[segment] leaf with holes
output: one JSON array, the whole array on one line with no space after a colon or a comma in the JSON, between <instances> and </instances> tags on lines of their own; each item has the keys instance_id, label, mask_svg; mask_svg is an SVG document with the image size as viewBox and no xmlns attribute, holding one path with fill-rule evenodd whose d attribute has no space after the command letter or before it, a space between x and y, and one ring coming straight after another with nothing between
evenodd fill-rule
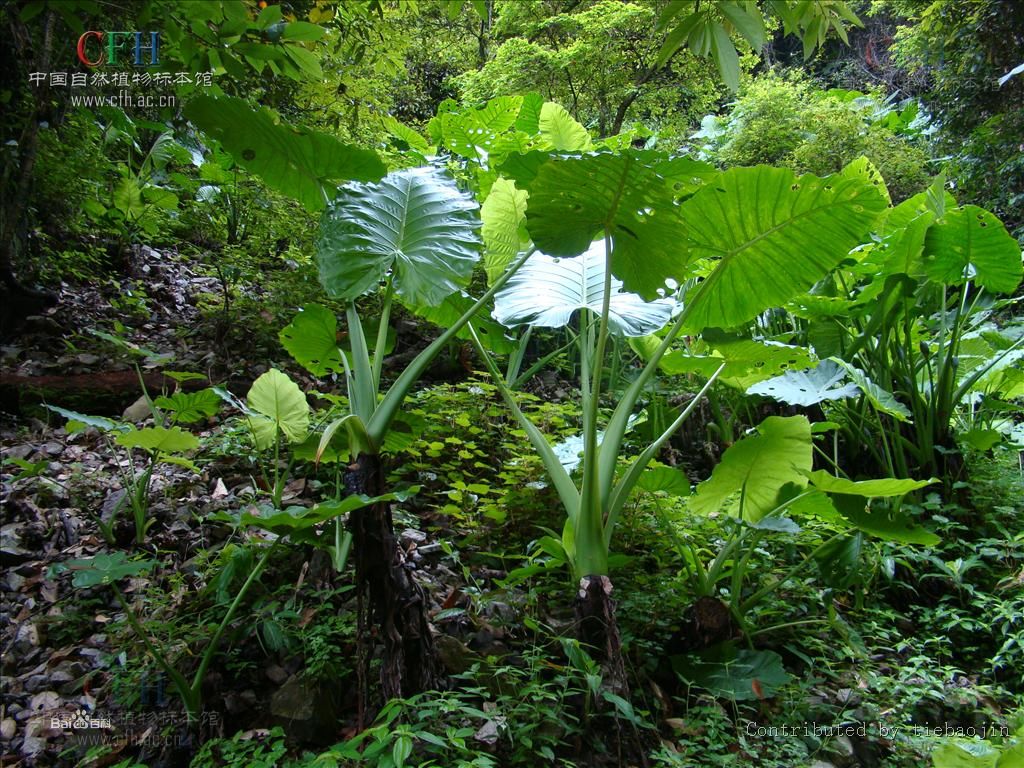
<instances>
[{"instance_id":1,"label":"leaf with holes","mask_svg":"<svg viewBox=\"0 0 1024 768\"><path fill-rule=\"evenodd\" d=\"M481 159L490 153L497 135L509 129L514 125L523 102L523 96L505 96L492 99L482 109L473 109L462 112L448 112L439 115L441 130L445 145L458 155L475 160Z\"/></svg>"},{"instance_id":2,"label":"leaf with holes","mask_svg":"<svg viewBox=\"0 0 1024 768\"><path fill-rule=\"evenodd\" d=\"M480 254L478 206L471 196L461 191L451 177L438 168L426 167L395 171L376 184L350 184L340 188L337 197L322 217L317 253L321 283L331 296L351 300L375 289L391 273L396 295L410 305L435 306L467 283Z\"/></svg>"},{"instance_id":3,"label":"leaf with holes","mask_svg":"<svg viewBox=\"0 0 1024 768\"><path fill-rule=\"evenodd\" d=\"M969 205L948 212L931 226L925 238L925 271L933 280L951 284L960 284L970 277L978 284L994 292L1012 293L1022 281L1021 247L1009 234L1000 220L988 211L977 206Z\"/></svg>"},{"instance_id":4,"label":"leaf with holes","mask_svg":"<svg viewBox=\"0 0 1024 768\"><path fill-rule=\"evenodd\" d=\"M844 382L847 376L845 370L832 361L826 360L813 369L800 371L788 371L780 376L756 383L747 389L747 394L763 395L791 405L807 406L823 402L856 396L860 390L856 385Z\"/></svg>"},{"instance_id":5,"label":"leaf with holes","mask_svg":"<svg viewBox=\"0 0 1024 768\"><path fill-rule=\"evenodd\" d=\"M267 185L298 200L309 210L318 210L324 207L326 182L343 180L374 181L384 176L386 168L375 152L344 144L330 135L289 125L265 108L255 110L242 98L197 96L185 108L185 116L208 135L218 140L239 165L262 178ZM299 46L290 46L289 50L303 50Z\"/></svg>"}]
</instances>

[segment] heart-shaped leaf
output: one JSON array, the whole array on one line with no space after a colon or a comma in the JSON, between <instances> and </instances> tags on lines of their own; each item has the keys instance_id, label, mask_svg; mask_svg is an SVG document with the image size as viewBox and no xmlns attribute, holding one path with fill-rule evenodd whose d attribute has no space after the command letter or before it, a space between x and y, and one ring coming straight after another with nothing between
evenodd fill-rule
<instances>
[{"instance_id":1,"label":"heart-shaped leaf","mask_svg":"<svg viewBox=\"0 0 1024 768\"><path fill-rule=\"evenodd\" d=\"M658 298L667 278L678 278L682 270L678 244L686 234L669 184L655 169L665 159L657 153L628 150L623 152L542 158L531 154L514 164L506 163L502 171L515 176L518 185L528 189L530 196L527 214L527 228L536 246L545 253L559 257L576 256L589 249L597 236L607 229L613 240L612 273L621 280L626 291L638 293L646 299Z\"/></svg>"},{"instance_id":2,"label":"heart-shaped leaf","mask_svg":"<svg viewBox=\"0 0 1024 768\"><path fill-rule=\"evenodd\" d=\"M853 247L861 243L886 203L876 188L864 179L840 174L823 179L808 174L799 178L787 169L760 166L752 168L731 168L680 206L686 229L684 239L689 260L709 259L717 266L688 296L690 328L732 327L748 321L767 308L780 305L809 288L841 262Z\"/></svg>"},{"instance_id":3,"label":"heart-shaped leaf","mask_svg":"<svg viewBox=\"0 0 1024 768\"><path fill-rule=\"evenodd\" d=\"M742 519L755 522L778 506L779 493L789 482L803 486L812 466L812 449L810 424L805 416L779 417L772 416L765 419L759 426L756 434L748 436L733 444L725 453L709 479L698 485L696 495L689 500L691 509L702 514L723 511L739 513L742 499Z\"/></svg>"},{"instance_id":4,"label":"heart-shaped leaf","mask_svg":"<svg viewBox=\"0 0 1024 768\"><path fill-rule=\"evenodd\" d=\"M813 369L800 371L788 371L780 376L757 383L748 388L747 393L763 395L793 405L807 406L830 400L835 400L855 396L861 391L855 384L843 383L847 377L846 371L834 362L826 360Z\"/></svg>"},{"instance_id":5,"label":"heart-shaped leaf","mask_svg":"<svg viewBox=\"0 0 1024 768\"><path fill-rule=\"evenodd\" d=\"M91 558L67 561L68 568L74 572L73 581L74 586L83 588L112 583L129 576L135 576L149 571L156 565L156 561L150 560L129 560L124 552L113 552L108 554L99 554Z\"/></svg>"},{"instance_id":6,"label":"heart-shaped leaf","mask_svg":"<svg viewBox=\"0 0 1024 768\"><path fill-rule=\"evenodd\" d=\"M501 324L510 327L523 324L559 328L567 326L574 313L586 308L599 315L602 309L605 277L605 240L593 242L589 249L577 257L557 259L538 252L534 254L495 296L494 318ZM622 292L622 282L612 277L609 306L609 326L615 332L632 337L644 336L658 330L668 322L676 305L673 299L661 299L648 303L636 294Z\"/></svg>"},{"instance_id":7,"label":"heart-shaped leaf","mask_svg":"<svg viewBox=\"0 0 1024 768\"><path fill-rule=\"evenodd\" d=\"M276 369L271 369L259 377L253 384L247 396L248 406L254 413L247 416L254 433L257 446L261 451L273 445L279 431L289 442L296 443L304 440L308 432L310 417L310 409L305 396L299 388L287 375Z\"/></svg>"},{"instance_id":8,"label":"heart-shaped leaf","mask_svg":"<svg viewBox=\"0 0 1024 768\"><path fill-rule=\"evenodd\" d=\"M307 304L302 308L289 325L280 331L279 336L282 345L296 360L315 376L321 377L333 372L342 373L344 368L337 342L337 321L333 312L318 304Z\"/></svg>"},{"instance_id":9,"label":"heart-shaped leaf","mask_svg":"<svg viewBox=\"0 0 1024 768\"><path fill-rule=\"evenodd\" d=\"M321 282L330 295L345 299L354 299L377 288L391 271L397 296L413 305L435 305L467 283L480 254L478 206L470 195L459 190L454 180L439 168L425 167L400 170L390 174L377 184L350 184L340 188L336 199L324 214L317 246L317 257Z\"/></svg>"},{"instance_id":10,"label":"heart-shaped leaf","mask_svg":"<svg viewBox=\"0 0 1024 768\"><path fill-rule=\"evenodd\" d=\"M199 445L199 441L196 436L178 427L172 427L168 428L155 426L141 429L136 429L116 435L115 443L127 448L140 448L150 453L176 453L196 449Z\"/></svg>"}]
</instances>

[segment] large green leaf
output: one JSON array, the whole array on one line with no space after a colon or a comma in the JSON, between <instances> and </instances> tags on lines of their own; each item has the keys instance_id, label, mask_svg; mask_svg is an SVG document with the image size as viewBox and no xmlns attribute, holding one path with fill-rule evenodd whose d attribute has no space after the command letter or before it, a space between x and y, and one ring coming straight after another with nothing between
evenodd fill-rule
<instances>
[{"instance_id":1,"label":"large green leaf","mask_svg":"<svg viewBox=\"0 0 1024 768\"><path fill-rule=\"evenodd\" d=\"M515 122L515 126L517 130L531 135L537 133L539 129L539 124L540 112L545 102L542 96L539 93L531 92L524 95L521 108Z\"/></svg>"},{"instance_id":2,"label":"large green leaf","mask_svg":"<svg viewBox=\"0 0 1024 768\"><path fill-rule=\"evenodd\" d=\"M669 184L652 166L661 161L661 156L652 153L630 150L614 154L593 154L580 157L552 157L545 162L507 164L502 168L530 191L527 227L534 242L540 250L554 256L576 256L589 248L594 238L607 228L613 238L612 271L623 283L625 290L638 293L647 299L657 298L668 277L679 278L678 245L685 233Z\"/></svg>"},{"instance_id":3,"label":"large green leaf","mask_svg":"<svg viewBox=\"0 0 1024 768\"><path fill-rule=\"evenodd\" d=\"M332 136L312 130L293 127L283 122L267 109L254 110L244 99L200 96L191 100L185 109L185 116L207 134L218 140L239 165L260 176L268 186L297 199L311 211L323 208L325 201L325 185L330 181L352 180L359 181L376 181L384 175L386 168L375 152L343 144Z\"/></svg>"},{"instance_id":4,"label":"large green leaf","mask_svg":"<svg viewBox=\"0 0 1024 768\"><path fill-rule=\"evenodd\" d=\"M768 307L779 306L812 285L841 262L854 246L862 242L885 203L877 188L861 178L838 175L822 179L809 174L798 178L790 170L762 166L730 169L680 206L686 223L685 246L689 259L717 259L716 269L686 298L691 305L688 326L697 329L710 326L729 327L748 321Z\"/></svg>"},{"instance_id":5,"label":"large green leaf","mask_svg":"<svg viewBox=\"0 0 1024 768\"><path fill-rule=\"evenodd\" d=\"M503 96L492 99L483 108L466 110L461 112L447 112L439 115L441 131L445 145L455 153L471 159L484 159L491 150L498 134L510 128L514 125L523 102L523 96Z\"/></svg>"},{"instance_id":6,"label":"large green leaf","mask_svg":"<svg viewBox=\"0 0 1024 768\"><path fill-rule=\"evenodd\" d=\"M337 321L333 312L318 304L308 304L303 307L290 324L280 331L279 336L282 345L295 359L315 376L322 377L332 372L341 373L345 371L337 343Z\"/></svg>"},{"instance_id":7,"label":"large green leaf","mask_svg":"<svg viewBox=\"0 0 1024 768\"><path fill-rule=\"evenodd\" d=\"M199 445L199 441L196 436L177 427L166 428L155 426L122 433L115 438L115 443L128 448L140 448L148 452L176 453L196 449Z\"/></svg>"},{"instance_id":8,"label":"large green leaf","mask_svg":"<svg viewBox=\"0 0 1024 768\"><path fill-rule=\"evenodd\" d=\"M534 254L495 296L494 318L501 324L511 326L526 324L558 328L566 326L575 312L585 308L597 314L602 310L605 275L605 241L599 240L578 257L557 259L538 252ZM609 326L614 331L630 337L643 336L661 328L667 323L676 304L672 298L646 302L636 294L622 292L622 282L612 277L609 309Z\"/></svg>"},{"instance_id":9,"label":"large green leaf","mask_svg":"<svg viewBox=\"0 0 1024 768\"><path fill-rule=\"evenodd\" d=\"M783 667L781 658L775 651L738 649L730 643L724 643L696 654L671 657L672 668L685 680L702 687L716 696L738 701L756 699L771 696L791 679Z\"/></svg>"},{"instance_id":10,"label":"large green leaf","mask_svg":"<svg viewBox=\"0 0 1024 768\"><path fill-rule=\"evenodd\" d=\"M541 136L551 149L558 151L585 151L590 149L592 145L591 138L586 129L579 123L559 104L552 102L545 102L540 111L538 127Z\"/></svg>"},{"instance_id":11,"label":"large green leaf","mask_svg":"<svg viewBox=\"0 0 1024 768\"><path fill-rule=\"evenodd\" d=\"M305 396L296 384L287 375L276 369L271 369L259 377L253 384L247 396L248 407L255 412L248 417L255 436L257 447L262 450L274 444L279 430L289 442L295 443L303 441L308 433L310 418L310 409Z\"/></svg>"},{"instance_id":12,"label":"large green leaf","mask_svg":"<svg viewBox=\"0 0 1024 768\"><path fill-rule=\"evenodd\" d=\"M436 167L402 169L389 174L378 184L353 183L343 187L322 218L317 253L321 283L332 296L353 299L376 288L391 271L396 294L411 305L436 305L466 284L478 259L480 246L478 208L471 196L460 191L452 178Z\"/></svg>"},{"instance_id":13,"label":"large green leaf","mask_svg":"<svg viewBox=\"0 0 1024 768\"><path fill-rule=\"evenodd\" d=\"M56 406L46 404L44 407L69 419L66 428L69 433L80 431L90 426L105 432L116 431L127 431L131 426L103 417L90 415Z\"/></svg>"},{"instance_id":14,"label":"large green leaf","mask_svg":"<svg viewBox=\"0 0 1024 768\"><path fill-rule=\"evenodd\" d=\"M845 369L852 382L862 391L874 408L900 421L910 421L912 415L909 409L890 392L884 389L873 381L860 369L838 358L830 358Z\"/></svg>"},{"instance_id":15,"label":"large green leaf","mask_svg":"<svg viewBox=\"0 0 1024 768\"><path fill-rule=\"evenodd\" d=\"M994 292L1012 293L1020 283L1022 275L1021 247L1007 232L1000 220L988 211L977 206L969 205L948 212L931 226L925 238L925 270L931 279L951 284L960 284L970 277L978 284Z\"/></svg>"},{"instance_id":16,"label":"large green leaf","mask_svg":"<svg viewBox=\"0 0 1024 768\"><path fill-rule=\"evenodd\" d=\"M780 376L756 383L747 389L747 394L761 394L792 405L810 406L828 400L842 399L858 395L860 391L856 384L844 383L847 376L846 372L833 361L824 360L814 369L798 371L788 371Z\"/></svg>"},{"instance_id":17,"label":"large green leaf","mask_svg":"<svg viewBox=\"0 0 1024 768\"><path fill-rule=\"evenodd\" d=\"M528 195L525 190L518 190L513 181L503 178L498 178L494 182L488 195L481 208L482 229L481 233L485 247L484 264L489 282L493 282L504 270L520 251L524 245L524 238L521 233L524 229Z\"/></svg>"},{"instance_id":18,"label":"large green leaf","mask_svg":"<svg viewBox=\"0 0 1024 768\"><path fill-rule=\"evenodd\" d=\"M176 421L184 423L196 423L217 414L221 401L220 397L209 387L195 392L176 392L169 396L160 396L154 399L154 403L159 409L173 413Z\"/></svg>"},{"instance_id":19,"label":"large green leaf","mask_svg":"<svg viewBox=\"0 0 1024 768\"><path fill-rule=\"evenodd\" d=\"M280 536L290 535L297 539L297 535L320 524L351 512L379 502L392 501L405 501L418 491L418 486L403 491L374 497L362 495L350 495L341 500L321 502L312 507L292 506L279 511L268 506L255 512L266 512L265 516L244 510L236 519L232 514L227 512L218 515L214 518L248 527L256 527L270 531Z\"/></svg>"},{"instance_id":20,"label":"large green leaf","mask_svg":"<svg viewBox=\"0 0 1024 768\"><path fill-rule=\"evenodd\" d=\"M939 481L935 478L921 480L890 478L854 481L834 476L823 470L808 473L807 477L816 488L830 494L854 495L864 497L880 497L901 496Z\"/></svg>"},{"instance_id":21,"label":"large green leaf","mask_svg":"<svg viewBox=\"0 0 1024 768\"><path fill-rule=\"evenodd\" d=\"M696 353L680 349L674 350L663 356L658 367L669 375L695 373L709 378L724 363L725 367L718 379L724 383L746 391L752 384L781 374L786 371L807 368L814 360L805 348L725 335L708 331L702 337L708 348L706 352L702 350ZM661 341L655 337L643 341L643 345L633 346L638 354L648 360Z\"/></svg>"},{"instance_id":22,"label":"large green leaf","mask_svg":"<svg viewBox=\"0 0 1024 768\"><path fill-rule=\"evenodd\" d=\"M784 417L767 417L759 426L757 434L748 436L734 444L727 450L709 478L698 486L696 495L690 499L690 506L695 512L706 514L726 509L732 513L738 513L740 500L737 495L742 494L743 518L754 522L777 507L780 491L789 483L804 485L812 464L812 449L810 424L804 416Z\"/></svg>"},{"instance_id":23,"label":"large green leaf","mask_svg":"<svg viewBox=\"0 0 1024 768\"><path fill-rule=\"evenodd\" d=\"M941 540L935 534L916 525L907 512L892 508L888 503L871 506L867 498L861 494L825 493L815 489L789 506L788 512L792 515L816 517L830 522L843 528L851 526L864 533L887 541L932 546Z\"/></svg>"},{"instance_id":24,"label":"large green leaf","mask_svg":"<svg viewBox=\"0 0 1024 768\"><path fill-rule=\"evenodd\" d=\"M73 582L74 586L81 588L86 588L103 584L109 584L129 576L137 576L152 569L157 563L153 560L129 560L126 554L121 552L99 554L91 558L72 560L68 561L67 566L74 573Z\"/></svg>"}]
</instances>

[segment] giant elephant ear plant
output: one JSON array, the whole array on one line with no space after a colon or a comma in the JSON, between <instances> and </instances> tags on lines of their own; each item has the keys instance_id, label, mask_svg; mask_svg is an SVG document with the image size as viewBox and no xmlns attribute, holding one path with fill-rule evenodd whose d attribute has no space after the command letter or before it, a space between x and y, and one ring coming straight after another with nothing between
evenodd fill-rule
<instances>
[{"instance_id":1,"label":"giant elephant ear plant","mask_svg":"<svg viewBox=\"0 0 1024 768\"><path fill-rule=\"evenodd\" d=\"M499 278L488 292L449 323L448 329L410 362L381 396L381 376L390 316L395 299L413 308L437 307L466 286L480 254L478 205L443 171L432 166L395 171L376 183L351 183L340 188L323 216L316 252L321 282L329 295L347 302L348 350L337 349L335 316L320 306L308 306L281 334L282 341L297 360L318 376L332 369L344 372L348 395L348 414L326 426L317 455L322 455L335 437L345 435L351 462L345 481L349 492L363 494L384 484L381 451L403 401L433 359L491 298L508 277ZM402 696L437 686L430 631L425 615L426 597L405 568L395 535L390 505L384 502L355 512L348 520L358 588L369 596L361 623L376 622L385 647L380 680L386 697ZM371 354L356 303L358 297L382 292L377 338ZM359 665L365 672L368 653Z\"/></svg>"},{"instance_id":2,"label":"giant elephant ear plant","mask_svg":"<svg viewBox=\"0 0 1024 768\"><path fill-rule=\"evenodd\" d=\"M507 324L567 322L571 314L580 311L580 390L583 424L583 450L579 482L573 479L539 429L521 412L492 359L484 358L509 407L537 450L567 513L561 545L579 583L576 610L581 638L597 651L609 686L622 692L626 684L612 602L608 560L614 527L626 501L649 462L690 413L688 407L620 473L617 465L631 414L671 343L682 332L738 325L804 291L838 265L869 231L886 202L868 178L855 172L822 179L767 167L734 169L712 178L682 204L676 204L674 162L656 153L631 151L551 157L507 165L514 180L529 192L524 223L535 247L561 262L539 255L527 261L523 271L497 295L495 317ZM609 334L643 335L668 324L668 331L605 422L601 416L602 379ZM698 278L676 310L661 311L668 288ZM705 392L721 369L708 379Z\"/></svg>"}]
</instances>

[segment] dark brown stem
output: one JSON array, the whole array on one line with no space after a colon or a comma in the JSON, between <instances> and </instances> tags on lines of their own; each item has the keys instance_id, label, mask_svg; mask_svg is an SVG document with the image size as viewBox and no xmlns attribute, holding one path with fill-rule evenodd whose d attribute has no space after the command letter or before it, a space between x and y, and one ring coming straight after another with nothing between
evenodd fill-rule
<instances>
[{"instance_id":1,"label":"dark brown stem","mask_svg":"<svg viewBox=\"0 0 1024 768\"><path fill-rule=\"evenodd\" d=\"M353 535L353 548L357 589L361 598L360 638L370 638L364 627L373 625L377 631L377 638L383 645L381 682L384 699L409 696L438 686L438 674L430 628L426 615L427 603L425 594L413 577L394 532L391 507L386 501L351 512L348 525ZM348 492L374 496L383 493L383 469L379 455L361 454L345 476ZM365 683L370 648L364 647L361 651L361 680ZM360 692L361 700L366 702L366 690Z\"/></svg>"}]
</instances>

